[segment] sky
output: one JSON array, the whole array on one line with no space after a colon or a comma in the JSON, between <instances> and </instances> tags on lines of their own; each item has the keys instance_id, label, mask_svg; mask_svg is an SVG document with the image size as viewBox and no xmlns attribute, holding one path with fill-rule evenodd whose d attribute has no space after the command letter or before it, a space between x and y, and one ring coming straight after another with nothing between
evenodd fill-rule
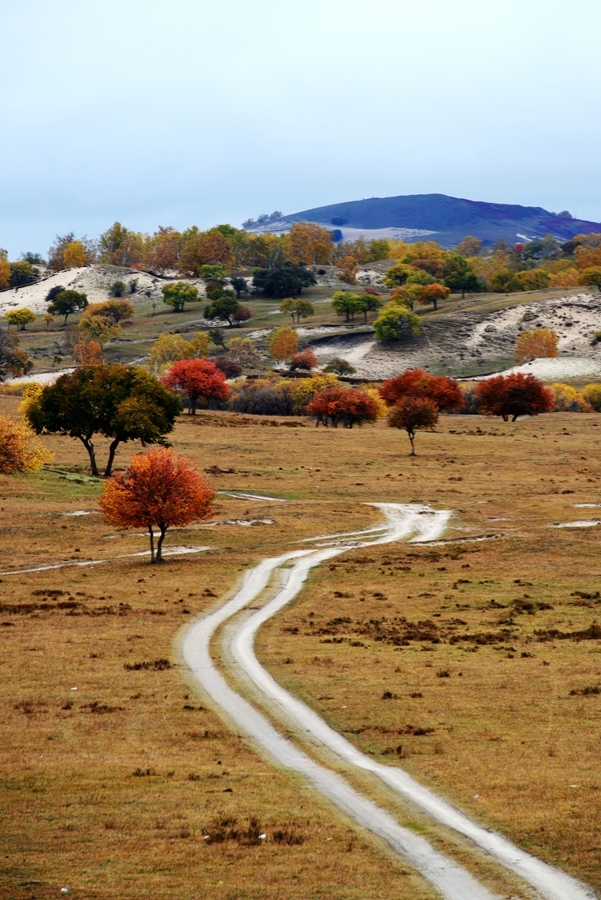
<instances>
[{"instance_id":1,"label":"sky","mask_svg":"<svg viewBox=\"0 0 601 900\"><path fill-rule=\"evenodd\" d=\"M601 30L600 0L412 0L139 0L105 0L101 3L61 0L0 0L3 46L0 58L0 243L14 260L25 250L45 254L56 234L96 237L117 220L133 230L154 232L159 225L209 227L226 221L239 227L244 219L277 209L286 213L365 197L434 192L471 199L572 211L578 217L601 222L600 148L601 144L599 37Z\"/></svg>"}]
</instances>

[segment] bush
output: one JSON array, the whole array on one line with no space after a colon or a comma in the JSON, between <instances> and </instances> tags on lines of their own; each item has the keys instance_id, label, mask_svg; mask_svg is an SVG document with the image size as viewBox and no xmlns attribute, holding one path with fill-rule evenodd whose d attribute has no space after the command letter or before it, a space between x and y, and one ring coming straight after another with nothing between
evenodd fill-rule
<instances>
[{"instance_id":1,"label":"bush","mask_svg":"<svg viewBox=\"0 0 601 900\"><path fill-rule=\"evenodd\" d=\"M296 402L295 391L296 386L286 381L275 381L264 379L251 379L239 385L234 385L229 405L230 410L252 414L287 416L294 415Z\"/></svg>"},{"instance_id":2,"label":"bush","mask_svg":"<svg viewBox=\"0 0 601 900\"><path fill-rule=\"evenodd\" d=\"M582 396L597 413L601 411L601 383L594 383L592 384L586 385L582 392Z\"/></svg>"},{"instance_id":3,"label":"bush","mask_svg":"<svg viewBox=\"0 0 601 900\"><path fill-rule=\"evenodd\" d=\"M109 292L110 296L117 298L122 297L125 293L127 289L127 285L121 280L117 280L112 284Z\"/></svg>"},{"instance_id":4,"label":"bush","mask_svg":"<svg viewBox=\"0 0 601 900\"><path fill-rule=\"evenodd\" d=\"M316 393L306 409L307 414L315 418L317 424L330 425L337 428L340 423L343 427L351 428L355 425L375 422L378 418L379 411L376 401L366 393L354 388L344 388L340 386L332 386L323 391Z\"/></svg>"},{"instance_id":5,"label":"bush","mask_svg":"<svg viewBox=\"0 0 601 900\"><path fill-rule=\"evenodd\" d=\"M36 437L34 431L24 422L0 414L0 474L11 474L21 471L35 471L53 460L53 456Z\"/></svg>"},{"instance_id":6,"label":"bush","mask_svg":"<svg viewBox=\"0 0 601 900\"><path fill-rule=\"evenodd\" d=\"M356 370L349 362L341 358L334 358L323 369L324 373L333 373L339 375L352 375Z\"/></svg>"}]
</instances>

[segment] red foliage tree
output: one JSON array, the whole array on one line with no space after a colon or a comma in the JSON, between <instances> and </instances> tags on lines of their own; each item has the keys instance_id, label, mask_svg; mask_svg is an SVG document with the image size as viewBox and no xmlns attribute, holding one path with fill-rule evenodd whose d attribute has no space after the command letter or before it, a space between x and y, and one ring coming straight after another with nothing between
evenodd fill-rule
<instances>
[{"instance_id":1,"label":"red foliage tree","mask_svg":"<svg viewBox=\"0 0 601 900\"><path fill-rule=\"evenodd\" d=\"M238 325L245 321L249 320L253 314L251 309L247 306L243 305L239 305L235 310L232 315L232 320Z\"/></svg>"},{"instance_id":2,"label":"red foliage tree","mask_svg":"<svg viewBox=\"0 0 601 900\"><path fill-rule=\"evenodd\" d=\"M219 370L223 372L226 378L237 378L242 372L242 366L232 357L226 354L223 354L213 357L211 361Z\"/></svg>"},{"instance_id":3,"label":"red foliage tree","mask_svg":"<svg viewBox=\"0 0 601 900\"><path fill-rule=\"evenodd\" d=\"M209 403L216 400L227 400L230 394L230 389L226 382L226 377L223 371L212 362L202 358L177 360L161 381L168 388L182 393L187 397L189 405L189 414L194 415L200 399L204 399Z\"/></svg>"},{"instance_id":4,"label":"red foliage tree","mask_svg":"<svg viewBox=\"0 0 601 900\"><path fill-rule=\"evenodd\" d=\"M513 422L520 416L533 416L550 411L555 407L552 393L534 375L524 375L519 372L505 376L499 375L478 383L475 390L480 409L487 415L500 416L506 421L511 417Z\"/></svg>"},{"instance_id":5,"label":"red foliage tree","mask_svg":"<svg viewBox=\"0 0 601 900\"><path fill-rule=\"evenodd\" d=\"M212 512L213 489L190 466L191 461L184 457L177 458L171 449L157 448L147 453L133 456L130 465L124 474L117 474L105 483L104 490L99 502L106 522L117 527L130 528L144 527L150 532L151 563L162 561L162 546L168 527L183 526L197 520L207 518ZM155 525L160 532L155 553L154 546L154 529Z\"/></svg>"},{"instance_id":6,"label":"red foliage tree","mask_svg":"<svg viewBox=\"0 0 601 900\"><path fill-rule=\"evenodd\" d=\"M312 349L307 348L295 354L290 365L290 370L294 371L298 369L307 370L317 367L318 363L317 358Z\"/></svg>"},{"instance_id":7,"label":"red foliage tree","mask_svg":"<svg viewBox=\"0 0 601 900\"><path fill-rule=\"evenodd\" d=\"M379 390L381 397L388 405L392 406L402 399L409 397L431 400L440 411L463 407L464 401L461 389L456 380L446 376L433 376L420 369L408 369L403 374L384 381Z\"/></svg>"},{"instance_id":8,"label":"red foliage tree","mask_svg":"<svg viewBox=\"0 0 601 900\"><path fill-rule=\"evenodd\" d=\"M425 397L411 396L404 396L397 403L388 418L388 426L406 430L411 444L411 456L415 456L414 438L417 430L432 429L438 421L439 409L433 401Z\"/></svg>"},{"instance_id":9,"label":"red foliage tree","mask_svg":"<svg viewBox=\"0 0 601 900\"><path fill-rule=\"evenodd\" d=\"M341 424L345 427L351 428L356 424L361 425L367 422L376 422L378 415L378 409L376 401L366 393L357 389L333 386L325 390L318 392L307 406L306 410L308 414L316 419L316 425L322 424L327 427L330 423L334 428Z\"/></svg>"}]
</instances>

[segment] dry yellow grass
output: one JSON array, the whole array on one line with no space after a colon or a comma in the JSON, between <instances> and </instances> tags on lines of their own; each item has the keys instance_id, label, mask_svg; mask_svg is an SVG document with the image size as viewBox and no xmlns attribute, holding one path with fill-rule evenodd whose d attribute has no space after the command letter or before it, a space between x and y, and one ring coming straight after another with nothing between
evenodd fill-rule
<instances>
[{"instance_id":1,"label":"dry yellow grass","mask_svg":"<svg viewBox=\"0 0 601 900\"><path fill-rule=\"evenodd\" d=\"M259 638L260 657L279 678L364 749L400 764L475 816L598 886L600 801L597 780L600 694L569 694L601 683L601 643L597 638L540 640L534 630L585 631L598 616L597 529L551 529L550 523L596 515L571 505L600 500L596 416L557 414L509 425L478 418L444 417L437 434L418 434L416 460L409 461L406 437L383 425L354 431L316 429L306 423L208 413L179 421L173 446L196 459L200 467L235 471L208 476L219 490L251 490L291 498L286 505L219 496L215 520L272 518L274 525L195 527L167 535L167 545L210 545L211 550L151 568L143 557L127 557L146 548L145 537L117 536L94 515L74 517L64 513L97 508L98 485L85 479L86 452L73 440L49 438L58 471L0 479L2 525L1 572L62 560L120 558L106 565L2 576L0 718L2 789L0 898L45 898L66 885L76 897L210 897L217 900L291 898L430 898L431 891L296 780L268 763L227 727L193 690L178 663L174 643L184 623L232 590L246 566L302 537L371 524L379 515L363 501L423 502L456 510L448 538L490 533L504 535L488 542L425 547L396 545L351 553L316 571L298 601L264 629ZM409 638L406 645L391 643L395 617L431 623ZM494 644L450 639L470 633L503 634ZM237 830L238 838L211 844L203 835L220 831ZM1 411L15 411L17 398L1 397ZM268 839L254 844L253 816ZM117 460L121 467L138 447L124 447Z\"/></svg>"}]
</instances>

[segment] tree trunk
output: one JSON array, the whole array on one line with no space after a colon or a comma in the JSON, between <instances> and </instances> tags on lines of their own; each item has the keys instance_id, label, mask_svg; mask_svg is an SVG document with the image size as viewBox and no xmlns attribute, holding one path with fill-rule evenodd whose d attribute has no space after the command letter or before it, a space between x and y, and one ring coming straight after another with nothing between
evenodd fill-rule
<instances>
[{"instance_id":1,"label":"tree trunk","mask_svg":"<svg viewBox=\"0 0 601 900\"><path fill-rule=\"evenodd\" d=\"M104 477L107 478L111 476L112 472L112 468L116 451L120 441L119 439L115 439L110 445L109 450L109 455L107 463L104 474Z\"/></svg>"},{"instance_id":2,"label":"tree trunk","mask_svg":"<svg viewBox=\"0 0 601 900\"><path fill-rule=\"evenodd\" d=\"M162 556L162 546L167 529L167 525L162 524L159 526L160 530L160 536L157 542L157 548L155 560L156 563L160 563L163 561Z\"/></svg>"},{"instance_id":3,"label":"tree trunk","mask_svg":"<svg viewBox=\"0 0 601 900\"><path fill-rule=\"evenodd\" d=\"M150 538L151 564L155 562L154 541L154 535L152 525L149 525L148 527Z\"/></svg>"},{"instance_id":4,"label":"tree trunk","mask_svg":"<svg viewBox=\"0 0 601 900\"><path fill-rule=\"evenodd\" d=\"M94 446L92 442L89 437L85 436L86 437L80 437L80 439L84 445L89 455L91 468L91 472L94 477L101 477L97 467L95 456L95 451Z\"/></svg>"},{"instance_id":5,"label":"tree trunk","mask_svg":"<svg viewBox=\"0 0 601 900\"><path fill-rule=\"evenodd\" d=\"M411 451L410 456L416 456L414 444L414 438L415 436L413 432L408 431L408 435L410 440L411 446Z\"/></svg>"}]
</instances>

